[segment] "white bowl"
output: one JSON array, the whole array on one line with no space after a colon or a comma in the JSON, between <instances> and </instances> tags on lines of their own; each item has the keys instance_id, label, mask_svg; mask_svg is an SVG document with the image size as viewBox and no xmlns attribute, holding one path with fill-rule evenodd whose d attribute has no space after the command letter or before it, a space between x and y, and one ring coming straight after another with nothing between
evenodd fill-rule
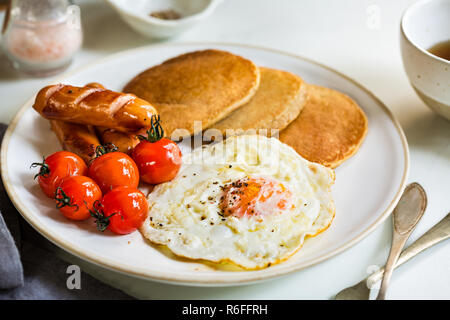
<instances>
[{"instance_id":1,"label":"white bowl","mask_svg":"<svg viewBox=\"0 0 450 320\"><path fill-rule=\"evenodd\" d=\"M143 35L154 38L168 38L179 34L187 30L201 20L210 15L222 0L106 0L119 14L123 20L135 30ZM151 12L172 9L181 15L181 19L171 20L166 20L160 19L150 16Z\"/></svg>"},{"instance_id":2,"label":"white bowl","mask_svg":"<svg viewBox=\"0 0 450 320\"><path fill-rule=\"evenodd\" d=\"M444 117L450 120L450 62L426 51L431 47L437 43L450 40L450 0L423 0L416 3L409 7L403 16L401 22L401 41L400 39L402 57L405 70L414 89L422 100L433 110Z\"/></svg>"}]
</instances>

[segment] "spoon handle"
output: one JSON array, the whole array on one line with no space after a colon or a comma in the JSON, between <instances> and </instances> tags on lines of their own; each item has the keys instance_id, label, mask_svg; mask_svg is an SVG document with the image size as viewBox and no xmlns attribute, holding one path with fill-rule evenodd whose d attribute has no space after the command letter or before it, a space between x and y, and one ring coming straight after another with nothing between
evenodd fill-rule
<instances>
[{"instance_id":1,"label":"spoon handle","mask_svg":"<svg viewBox=\"0 0 450 320\"><path fill-rule=\"evenodd\" d=\"M391 248L384 274L380 290L378 295L377 300L384 300L389 282L396 263L401 252L408 238L415 228L422 217L427 204L427 199L426 194L422 187L417 183L411 183L406 187L404 192L392 214L393 220L393 234Z\"/></svg>"},{"instance_id":2,"label":"spoon handle","mask_svg":"<svg viewBox=\"0 0 450 320\"><path fill-rule=\"evenodd\" d=\"M428 248L442 241L450 238L450 212L445 217L424 234L412 244L405 250L401 254L396 265L398 266L404 263L419 253Z\"/></svg>"},{"instance_id":3,"label":"spoon handle","mask_svg":"<svg viewBox=\"0 0 450 320\"><path fill-rule=\"evenodd\" d=\"M393 271L395 268L396 263L405 244L410 234L409 233L402 235L395 232L393 234L393 238L389 256L385 268L382 283L376 300L384 300L386 295L387 288Z\"/></svg>"},{"instance_id":4,"label":"spoon handle","mask_svg":"<svg viewBox=\"0 0 450 320\"><path fill-rule=\"evenodd\" d=\"M445 217L430 229L418 239L402 252L397 261L394 268L396 268L403 264L418 254L440 242L450 238L450 212ZM369 289L376 283L381 280L384 272L384 268L382 268L377 271L367 278L367 282Z\"/></svg>"}]
</instances>

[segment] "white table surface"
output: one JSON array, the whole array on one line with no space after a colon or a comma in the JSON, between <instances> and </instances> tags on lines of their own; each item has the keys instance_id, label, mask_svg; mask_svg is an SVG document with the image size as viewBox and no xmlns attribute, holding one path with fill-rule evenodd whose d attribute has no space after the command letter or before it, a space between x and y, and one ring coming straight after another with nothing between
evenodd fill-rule
<instances>
[{"instance_id":1,"label":"white table surface","mask_svg":"<svg viewBox=\"0 0 450 320\"><path fill-rule=\"evenodd\" d=\"M407 0L343 0L339 1L327 0L225 0L209 18L173 41L213 41L242 43L275 48L301 55L325 64L344 73L358 81L374 93L392 110L404 129L410 146L411 164L409 182L417 181L424 186L429 198L427 211L408 243L416 239L450 211L450 123L429 110L413 91L403 70L399 49L399 23L402 12L415 1ZM302 271L262 283L243 286L219 288L185 287L140 280L94 266L58 249L56 253L71 263L80 265L82 270L138 298L159 299L328 299L341 289L360 281L373 265L383 265L388 254L391 240L391 222L389 218L369 236L340 255ZM120 20L119 16L102 0L77 0L81 7L85 39L84 45L70 69L74 69L94 60L119 51L148 44L153 42L137 34ZM396 271L391 282L388 299L450 299L450 241L438 245L419 255ZM0 57L0 122L9 122L22 104L42 87L55 78L31 79L16 74L4 60ZM379 13L379 24L371 17L372 12Z\"/></svg>"}]
</instances>

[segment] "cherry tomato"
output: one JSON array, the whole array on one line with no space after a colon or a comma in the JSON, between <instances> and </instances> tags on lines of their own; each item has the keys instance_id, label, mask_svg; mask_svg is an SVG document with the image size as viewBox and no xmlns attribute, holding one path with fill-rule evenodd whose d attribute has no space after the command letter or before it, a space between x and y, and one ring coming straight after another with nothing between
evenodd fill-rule
<instances>
[{"instance_id":1,"label":"cherry tomato","mask_svg":"<svg viewBox=\"0 0 450 320\"><path fill-rule=\"evenodd\" d=\"M97 182L103 193L105 194L114 188L120 186L126 186L134 188L137 188L139 181L139 174L138 169L133 159L124 153L115 151L101 154L92 161L88 169L88 176Z\"/></svg>"},{"instance_id":2,"label":"cherry tomato","mask_svg":"<svg viewBox=\"0 0 450 320\"><path fill-rule=\"evenodd\" d=\"M177 144L169 139L163 138L164 132L159 122L160 119L153 116L151 120L152 128L147 132L148 136L146 137L140 136L141 142L136 146L132 152L132 157L136 163L139 170L140 176L143 181L152 184L157 184L172 180L177 175L182 163L182 154Z\"/></svg>"},{"instance_id":3,"label":"cherry tomato","mask_svg":"<svg viewBox=\"0 0 450 320\"><path fill-rule=\"evenodd\" d=\"M77 155L73 153L65 151L59 151L43 159L43 163L32 163L31 168L40 166L39 173L35 175L35 179L38 178L38 182L43 192L50 198L54 198L56 189L61 183L63 179L69 176L74 176L85 175L87 172L87 167L84 161Z\"/></svg>"},{"instance_id":4,"label":"cherry tomato","mask_svg":"<svg viewBox=\"0 0 450 320\"><path fill-rule=\"evenodd\" d=\"M99 230L103 231L107 228L113 232L119 234L127 234L132 232L141 226L146 218L148 209L148 204L145 195L137 189L128 187L116 187L105 195L100 203L96 207L96 215L94 215L97 219L96 223Z\"/></svg>"},{"instance_id":5,"label":"cherry tomato","mask_svg":"<svg viewBox=\"0 0 450 320\"><path fill-rule=\"evenodd\" d=\"M56 190L56 195L55 199L57 204L57 207L63 215L72 220L85 220L91 216L90 212L93 208L95 202L101 200L102 196L102 193L99 187L91 178L84 176L72 176L64 179L60 185Z\"/></svg>"}]
</instances>

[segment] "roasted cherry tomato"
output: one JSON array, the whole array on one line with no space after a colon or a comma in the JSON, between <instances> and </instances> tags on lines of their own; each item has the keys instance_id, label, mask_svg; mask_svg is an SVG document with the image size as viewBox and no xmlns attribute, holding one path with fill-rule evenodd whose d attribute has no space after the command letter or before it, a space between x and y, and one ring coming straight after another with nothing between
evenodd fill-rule
<instances>
[{"instance_id":1,"label":"roasted cherry tomato","mask_svg":"<svg viewBox=\"0 0 450 320\"><path fill-rule=\"evenodd\" d=\"M132 232L141 226L146 218L148 209L148 204L145 195L137 189L128 187L116 187L105 195L100 203L95 204L95 212L93 215L96 219L97 226L100 231L103 231L107 228L118 234L127 234Z\"/></svg>"},{"instance_id":2,"label":"roasted cherry tomato","mask_svg":"<svg viewBox=\"0 0 450 320\"><path fill-rule=\"evenodd\" d=\"M88 170L88 176L92 178L99 186L104 194L116 187L121 186L126 186L134 188L137 188L139 181L139 174L138 169L133 159L124 153L115 151L117 149L113 146L99 146L96 151L98 156L90 163Z\"/></svg>"},{"instance_id":3,"label":"roasted cherry tomato","mask_svg":"<svg viewBox=\"0 0 450 320\"><path fill-rule=\"evenodd\" d=\"M132 152L132 157L136 163L142 180L151 184L158 184L172 180L177 175L182 163L182 154L177 144L169 139L163 138L164 132L160 124L160 120L159 116L152 116L151 123L151 128L147 131L148 137L140 136L141 142L136 146Z\"/></svg>"},{"instance_id":4,"label":"roasted cherry tomato","mask_svg":"<svg viewBox=\"0 0 450 320\"><path fill-rule=\"evenodd\" d=\"M55 199L57 204L57 207L63 215L72 220L85 220L91 216L90 210L93 210L93 206L95 202L101 200L102 196L102 193L99 187L91 178L84 176L72 176L64 179L60 185L56 190L56 195Z\"/></svg>"},{"instance_id":5,"label":"roasted cherry tomato","mask_svg":"<svg viewBox=\"0 0 450 320\"><path fill-rule=\"evenodd\" d=\"M32 163L31 168L40 166L39 174L38 172L34 178L38 178L38 182L43 192L50 198L54 198L56 189L61 183L63 179L69 176L85 175L87 172L87 167L84 161L77 155L73 153L65 151L59 151L43 159L43 163Z\"/></svg>"}]
</instances>

